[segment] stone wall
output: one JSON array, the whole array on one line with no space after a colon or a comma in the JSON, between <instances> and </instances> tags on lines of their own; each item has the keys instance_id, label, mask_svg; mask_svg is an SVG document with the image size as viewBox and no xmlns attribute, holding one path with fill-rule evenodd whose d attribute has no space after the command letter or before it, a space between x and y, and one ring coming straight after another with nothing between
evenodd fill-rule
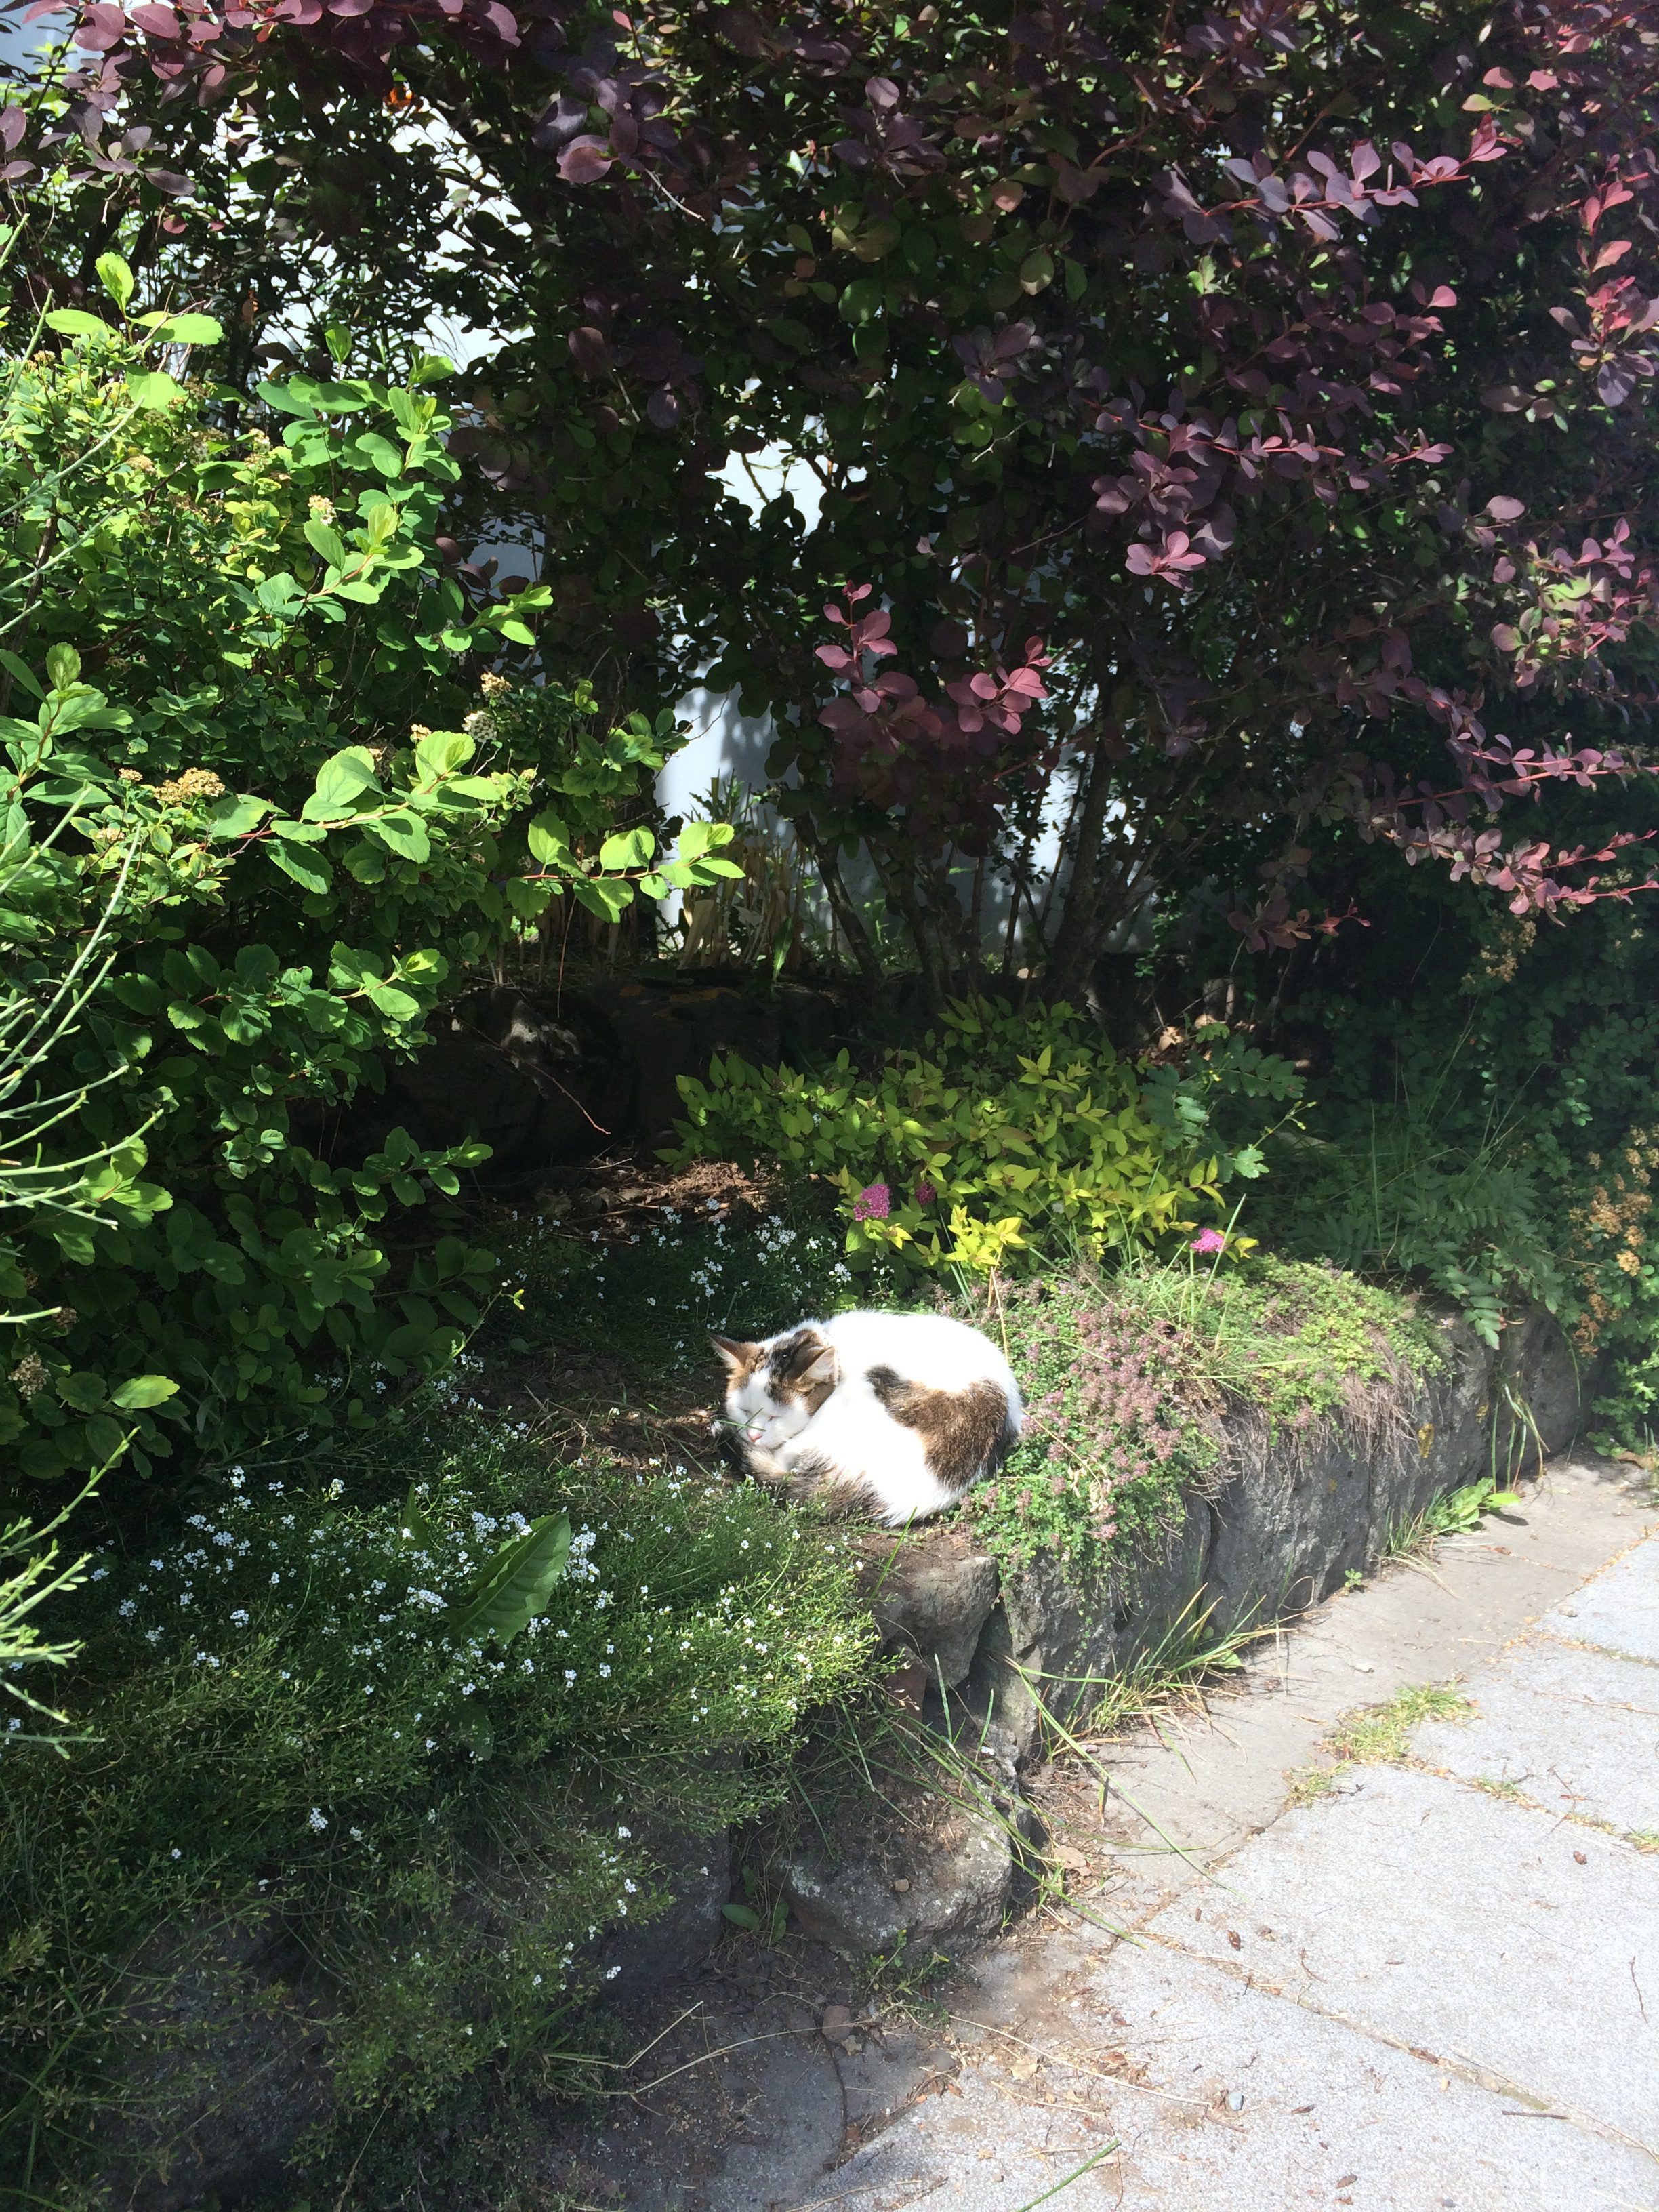
<instances>
[{"instance_id":1,"label":"stone wall","mask_svg":"<svg viewBox=\"0 0 1659 2212\"><path fill-rule=\"evenodd\" d=\"M1515 1480L1572 1442L1594 1388L1553 1319L1540 1310L1515 1324L1496 1352L1455 1316L1443 1317L1443 1369L1409 1398L1379 1384L1343 1416L1304 1434L1272 1434L1255 1411L1238 1406L1224 1419L1223 1477L1213 1498L1189 1497L1181 1527L1103 1590L1079 1591L1055 1562L1041 1559L1011 1575L952 1525L860 1539L862 1578L885 1640L914 1655L915 1684L929 1686L924 1708L979 1744L987 1781L977 1817L967 1814L973 1857L959 1882L937 1865L902 1893L870 1881L859 1849L836 1858L819 1846L796 1853L783 1869L786 1890L807 1929L849 1950L886 1949L901 1934L913 1945L977 1933L1010 1896L1020 1859L1018 1775L1042 1746L1043 1706L1065 1722L1097 1701L1097 1684L1156 1650L1181 1623L1206 1615L1212 1636L1293 1616L1382 1562L1393 1533L1409 1525L1435 1498L1488 1474ZM989 1863L1000 1856L1000 1893Z\"/></svg>"}]
</instances>

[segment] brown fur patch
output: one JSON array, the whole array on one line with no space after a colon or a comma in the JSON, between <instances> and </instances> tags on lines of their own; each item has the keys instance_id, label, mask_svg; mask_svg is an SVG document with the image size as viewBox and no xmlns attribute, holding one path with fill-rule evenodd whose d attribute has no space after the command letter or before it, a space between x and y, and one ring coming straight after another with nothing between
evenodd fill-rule
<instances>
[{"instance_id":1,"label":"brown fur patch","mask_svg":"<svg viewBox=\"0 0 1659 2212\"><path fill-rule=\"evenodd\" d=\"M726 1366L729 1380L727 1388L738 1389L755 1370L760 1361L763 1347L758 1342L732 1340L712 1334L709 1340Z\"/></svg>"},{"instance_id":2,"label":"brown fur patch","mask_svg":"<svg viewBox=\"0 0 1659 2212\"><path fill-rule=\"evenodd\" d=\"M813 1328L799 1328L772 1346L766 1361L766 1386L775 1399L794 1398L805 1405L811 1413L816 1413L831 1394L838 1379L833 1351L827 1340Z\"/></svg>"},{"instance_id":3,"label":"brown fur patch","mask_svg":"<svg viewBox=\"0 0 1659 2212\"><path fill-rule=\"evenodd\" d=\"M1005 1391L994 1382L982 1380L958 1391L938 1390L903 1380L894 1369L883 1365L868 1370L868 1379L878 1400L896 1421L915 1431L921 1439L929 1469L943 1486L957 1498L984 1472L1000 1463L1011 1441L1010 1407Z\"/></svg>"}]
</instances>

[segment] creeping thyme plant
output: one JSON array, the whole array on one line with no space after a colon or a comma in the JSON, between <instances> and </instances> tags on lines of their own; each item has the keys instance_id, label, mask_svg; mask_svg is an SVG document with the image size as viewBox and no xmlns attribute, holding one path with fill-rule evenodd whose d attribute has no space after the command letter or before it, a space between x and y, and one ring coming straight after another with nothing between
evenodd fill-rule
<instances>
[{"instance_id":1,"label":"creeping thyme plant","mask_svg":"<svg viewBox=\"0 0 1659 2212\"><path fill-rule=\"evenodd\" d=\"M1237 1271L1224 1261L1229 1239L1217 1231L1197 1237L1185 1260L1128 1266L1109 1278L1050 1271L1007 1290L976 1319L1003 1335L1027 1396L1027 1431L998 1478L971 1494L969 1510L981 1539L1006 1566L1017 1570L1045 1555L1084 1585L1129 1577L1180 1526L1189 1495L1212 1491L1225 1474L1223 1417L1231 1412L1267 1429L1287 1451L1342 1415L1365 1419L1368 1393L1414 1388L1444 1361L1437 1326L1410 1298L1323 1266L1257 1257Z\"/></svg>"}]
</instances>

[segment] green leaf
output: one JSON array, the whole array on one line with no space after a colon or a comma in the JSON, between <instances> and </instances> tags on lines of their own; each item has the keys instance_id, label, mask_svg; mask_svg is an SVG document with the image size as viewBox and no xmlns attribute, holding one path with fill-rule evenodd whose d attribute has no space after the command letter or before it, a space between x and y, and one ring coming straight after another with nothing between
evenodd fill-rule
<instances>
[{"instance_id":1,"label":"green leaf","mask_svg":"<svg viewBox=\"0 0 1659 2212\"><path fill-rule=\"evenodd\" d=\"M402 476L404 458L402 451L382 435L373 432L363 432L354 441L353 457L370 464L390 480Z\"/></svg>"},{"instance_id":2,"label":"green leaf","mask_svg":"<svg viewBox=\"0 0 1659 2212\"><path fill-rule=\"evenodd\" d=\"M45 656L48 678L54 690L64 690L76 684L80 676L81 664L79 654L73 647L65 642L60 642L50 647Z\"/></svg>"},{"instance_id":3,"label":"green leaf","mask_svg":"<svg viewBox=\"0 0 1659 2212\"><path fill-rule=\"evenodd\" d=\"M723 1915L733 1924L749 1932L758 1932L763 1924L760 1916L749 1906L735 1903L727 1903L721 1907Z\"/></svg>"},{"instance_id":4,"label":"green leaf","mask_svg":"<svg viewBox=\"0 0 1659 2212\"><path fill-rule=\"evenodd\" d=\"M211 345L222 343L224 336L222 325L214 318L195 313L187 313L171 318L155 329L152 334L155 342L188 346Z\"/></svg>"},{"instance_id":5,"label":"green leaf","mask_svg":"<svg viewBox=\"0 0 1659 2212\"><path fill-rule=\"evenodd\" d=\"M152 411L165 411L185 397L183 389L173 378L162 370L149 371L127 371L125 380L134 399L139 406Z\"/></svg>"},{"instance_id":6,"label":"green leaf","mask_svg":"<svg viewBox=\"0 0 1659 2212\"><path fill-rule=\"evenodd\" d=\"M423 776L441 778L459 770L471 760L476 749L472 740L462 733L434 730L418 740L416 748L416 763Z\"/></svg>"},{"instance_id":7,"label":"green leaf","mask_svg":"<svg viewBox=\"0 0 1659 2212\"><path fill-rule=\"evenodd\" d=\"M374 762L367 748L353 746L335 754L319 769L314 792L306 801L301 813L307 820L325 819L353 811L362 793L378 787Z\"/></svg>"},{"instance_id":8,"label":"green leaf","mask_svg":"<svg viewBox=\"0 0 1659 2212\"><path fill-rule=\"evenodd\" d=\"M508 1543L482 1570L450 1626L458 1639L465 1641L492 1636L504 1647L544 1610L566 1567L573 1534L568 1516L559 1515L540 1517L523 1535Z\"/></svg>"},{"instance_id":9,"label":"green leaf","mask_svg":"<svg viewBox=\"0 0 1659 2212\"><path fill-rule=\"evenodd\" d=\"M40 684L27 666L14 652L0 647L0 664L31 697L40 700L45 696Z\"/></svg>"},{"instance_id":10,"label":"green leaf","mask_svg":"<svg viewBox=\"0 0 1659 2212\"><path fill-rule=\"evenodd\" d=\"M325 562L340 569L345 567L347 560L346 548L337 532L327 525L313 517L303 525L303 533L307 540Z\"/></svg>"},{"instance_id":11,"label":"green leaf","mask_svg":"<svg viewBox=\"0 0 1659 2212\"><path fill-rule=\"evenodd\" d=\"M286 842L270 843L266 848L272 861L307 890L318 894L326 893L332 886L332 875L326 861L320 856Z\"/></svg>"},{"instance_id":12,"label":"green leaf","mask_svg":"<svg viewBox=\"0 0 1659 2212\"><path fill-rule=\"evenodd\" d=\"M543 811L529 823L526 834L530 854L541 865L568 867L573 865L567 826L561 818L550 811Z\"/></svg>"},{"instance_id":13,"label":"green leaf","mask_svg":"<svg viewBox=\"0 0 1659 2212\"><path fill-rule=\"evenodd\" d=\"M80 1370L57 1378L55 1385L58 1396L66 1405L82 1413L94 1413L106 1401L108 1393L102 1376L90 1370Z\"/></svg>"},{"instance_id":14,"label":"green leaf","mask_svg":"<svg viewBox=\"0 0 1659 2212\"><path fill-rule=\"evenodd\" d=\"M280 571L259 582L256 587L255 596L261 607L270 615L292 620L297 615L303 602L304 595L293 575L287 571Z\"/></svg>"},{"instance_id":15,"label":"green leaf","mask_svg":"<svg viewBox=\"0 0 1659 2212\"><path fill-rule=\"evenodd\" d=\"M579 902L599 917L609 922L617 921L632 901L634 886L624 879L580 877L573 878L572 889Z\"/></svg>"},{"instance_id":16,"label":"green leaf","mask_svg":"<svg viewBox=\"0 0 1659 2212\"><path fill-rule=\"evenodd\" d=\"M106 291L124 314L134 292L135 280L131 268L120 256L112 252L106 252L97 258L94 266Z\"/></svg>"},{"instance_id":17,"label":"green leaf","mask_svg":"<svg viewBox=\"0 0 1659 2212\"><path fill-rule=\"evenodd\" d=\"M420 1550L429 1550L434 1539L434 1528L421 1499L418 1483L411 1480L398 1530L400 1540Z\"/></svg>"},{"instance_id":18,"label":"green leaf","mask_svg":"<svg viewBox=\"0 0 1659 2212\"><path fill-rule=\"evenodd\" d=\"M144 1410L160 1404L177 1395L179 1386L176 1382L164 1376L148 1374L131 1378L117 1388L111 1396L111 1403L123 1411Z\"/></svg>"},{"instance_id":19,"label":"green leaf","mask_svg":"<svg viewBox=\"0 0 1659 2212\"><path fill-rule=\"evenodd\" d=\"M655 839L653 834L645 827L635 827L608 837L601 847L599 866L607 872L617 872L645 866L655 854Z\"/></svg>"},{"instance_id":20,"label":"green leaf","mask_svg":"<svg viewBox=\"0 0 1659 2212\"><path fill-rule=\"evenodd\" d=\"M367 996L378 1011L395 1020L406 1021L418 1018L422 1011L419 1000L405 991L388 983L374 983L368 987Z\"/></svg>"},{"instance_id":21,"label":"green leaf","mask_svg":"<svg viewBox=\"0 0 1659 2212\"><path fill-rule=\"evenodd\" d=\"M58 334L70 337L88 336L114 336L110 325L96 317L79 310L64 309L49 313L45 319L46 326Z\"/></svg>"},{"instance_id":22,"label":"green leaf","mask_svg":"<svg viewBox=\"0 0 1659 2212\"><path fill-rule=\"evenodd\" d=\"M315 415L313 397L319 388L310 380L295 379L284 383L272 380L263 380L256 388L256 396L276 410L305 419Z\"/></svg>"},{"instance_id":23,"label":"green leaf","mask_svg":"<svg viewBox=\"0 0 1659 2212\"><path fill-rule=\"evenodd\" d=\"M367 819L363 827L394 854L416 864L423 863L430 855L430 842L426 830L417 815L406 810L399 810Z\"/></svg>"},{"instance_id":24,"label":"green leaf","mask_svg":"<svg viewBox=\"0 0 1659 2212\"><path fill-rule=\"evenodd\" d=\"M215 801L208 811L209 835L213 837L227 838L244 836L256 828L273 811L271 802L250 794L226 795Z\"/></svg>"}]
</instances>

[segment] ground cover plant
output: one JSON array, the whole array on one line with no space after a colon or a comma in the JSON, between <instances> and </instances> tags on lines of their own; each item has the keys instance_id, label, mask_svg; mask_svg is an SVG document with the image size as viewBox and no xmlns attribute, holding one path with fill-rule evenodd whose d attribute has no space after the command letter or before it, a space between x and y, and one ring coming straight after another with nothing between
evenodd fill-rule
<instances>
[{"instance_id":1,"label":"ground cover plant","mask_svg":"<svg viewBox=\"0 0 1659 2212\"><path fill-rule=\"evenodd\" d=\"M429 1394L390 1415L356 1455L295 1467L248 1462L177 1533L98 1550L73 1621L85 1647L61 1685L89 1735L73 1752L13 1736L0 1760L0 1900L9 1938L0 2138L6 2170L40 2192L84 2171L88 2137L162 2159L207 2095L222 2046L270 2018L260 2057L280 2057L286 2027L325 2032L343 2130L380 2112L427 2112L483 2067L535 2064L596 1974L590 1947L605 1928L645 1919L665 1901L656 1844L666 1827L704 1834L770 1803L784 1784L789 1747L807 1715L863 1686L872 1638L848 1607L846 1565L771 1499L667 1467L654 1475L552 1462L518 1425L488 1425ZM206 2007L168 2002L170 1973L216 1984Z\"/></svg>"},{"instance_id":2,"label":"ground cover plant","mask_svg":"<svg viewBox=\"0 0 1659 2212\"><path fill-rule=\"evenodd\" d=\"M1225 1416L1264 1426L1279 1451L1293 1456L1340 1419L1369 1430L1386 1429L1373 1397L1398 1398L1439 1370L1443 1358L1431 1320L1407 1298L1327 1267L1259 1258L1223 1267L1218 1249L1164 1265L1139 1263L1111 1275L1053 1270L1001 1293L980 1322L1002 1333L1027 1397L1028 1431L996 1480L972 1494L969 1510L977 1533L1008 1569L1052 1558L1084 1587L1123 1583L1181 1528L1188 1497L1212 1493L1228 1473Z\"/></svg>"}]
</instances>

